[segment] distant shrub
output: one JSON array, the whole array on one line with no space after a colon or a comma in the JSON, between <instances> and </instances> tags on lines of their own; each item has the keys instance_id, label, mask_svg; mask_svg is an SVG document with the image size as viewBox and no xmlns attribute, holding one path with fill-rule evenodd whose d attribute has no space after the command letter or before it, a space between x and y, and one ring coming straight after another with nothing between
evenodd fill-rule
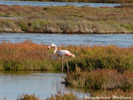
<instances>
[{"instance_id":1,"label":"distant shrub","mask_svg":"<svg viewBox=\"0 0 133 100\"><path fill-rule=\"evenodd\" d=\"M21 21L18 23L20 27L22 30L23 31L27 32L28 31L28 27L26 22L25 21Z\"/></svg>"},{"instance_id":2,"label":"distant shrub","mask_svg":"<svg viewBox=\"0 0 133 100\"><path fill-rule=\"evenodd\" d=\"M17 100L40 100L39 97L36 97L35 94L31 95L27 94L23 94L23 95L18 97Z\"/></svg>"}]
</instances>

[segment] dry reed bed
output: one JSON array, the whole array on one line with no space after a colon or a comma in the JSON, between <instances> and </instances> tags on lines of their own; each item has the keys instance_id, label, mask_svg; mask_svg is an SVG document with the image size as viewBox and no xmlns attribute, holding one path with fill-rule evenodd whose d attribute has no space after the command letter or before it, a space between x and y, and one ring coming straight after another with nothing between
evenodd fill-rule
<instances>
[{"instance_id":1,"label":"dry reed bed","mask_svg":"<svg viewBox=\"0 0 133 100\"><path fill-rule=\"evenodd\" d=\"M37 7L25 6L21 6L13 5L15 6L0 5L0 17L16 17L16 19L4 19L0 18L0 32L32 32L51 33L132 33L133 31L133 23L132 25L133 17L133 10L132 6L121 6L113 8L107 7L103 7L95 8L86 6L80 7L73 6L55 7ZM21 19L18 18L21 17Z\"/></svg>"},{"instance_id":2,"label":"dry reed bed","mask_svg":"<svg viewBox=\"0 0 133 100\"><path fill-rule=\"evenodd\" d=\"M36 44L29 40L19 43L1 42L0 45L0 70L60 70L60 66L61 66L60 60L54 61L51 57L53 50L48 51L47 48L48 47L44 44ZM105 68L110 69L116 69L120 72L124 72L122 71L133 69L133 49L132 47L128 48L121 48L114 46L92 46L92 47L84 45L78 46L68 45L70 46L62 46L64 45L57 47L60 49L67 49L74 53L77 56L74 58L69 59L69 62L70 68L72 71L76 69L74 68L78 66L82 69L80 70L84 70L103 69Z\"/></svg>"}]
</instances>

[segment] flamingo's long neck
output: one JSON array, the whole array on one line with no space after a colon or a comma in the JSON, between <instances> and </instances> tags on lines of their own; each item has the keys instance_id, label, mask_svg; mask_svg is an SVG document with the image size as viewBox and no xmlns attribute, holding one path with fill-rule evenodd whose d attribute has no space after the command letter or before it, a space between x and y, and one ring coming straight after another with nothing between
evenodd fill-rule
<instances>
[{"instance_id":1,"label":"flamingo's long neck","mask_svg":"<svg viewBox=\"0 0 133 100\"><path fill-rule=\"evenodd\" d=\"M55 57L55 53L57 52L57 46L55 46L55 49L52 55L52 58L55 60L59 59L57 58L59 57Z\"/></svg>"},{"instance_id":2,"label":"flamingo's long neck","mask_svg":"<svg viewBox=\"0 0 133 100\"><path fill-rule=\"evenodd\" d=\"M57 46L55 46L55 49L53 53L56 53L57 51Z\"/></svg>"}]
</instances>

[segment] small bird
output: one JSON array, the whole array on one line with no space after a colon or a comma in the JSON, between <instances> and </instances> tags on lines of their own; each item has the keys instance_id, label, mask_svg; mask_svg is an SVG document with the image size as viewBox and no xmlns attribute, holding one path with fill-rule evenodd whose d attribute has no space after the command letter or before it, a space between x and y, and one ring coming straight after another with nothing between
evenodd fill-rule
<instances>
[{"instance_id":1,"label":"small bird","mask_svg":"<svg viewBox=\"0 0 133 100\"><path fill-rule=\"evenodd\" d=\"M69 57L75 57L75 55L69 51L67 50L61 50L57 51L57 46L56 45L52 43L52 45L51 43L48 47L49 50L51 47L55 48L54 52L52 53L52 57L54 60L58 60L60 58L62 62L62 74L64 69L64 63L63 65L64 60L65 60L67 67L67 72L69 72L69 67L67 59ZM55 56L57 53L57 57Z\"/></svg>"}]
</instances>

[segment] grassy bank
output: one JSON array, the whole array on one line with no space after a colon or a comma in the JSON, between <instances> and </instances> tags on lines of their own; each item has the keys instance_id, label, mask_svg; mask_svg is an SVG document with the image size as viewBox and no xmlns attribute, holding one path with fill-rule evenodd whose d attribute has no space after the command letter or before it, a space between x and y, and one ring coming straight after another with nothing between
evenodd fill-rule
<instances>
[{"instance_id":1,"label":"grassy bank","mask_svg":"<svg viewBox=\"0 0 133 100\"><path fill-rule=\"evenodd\" d=\"M58 2L81 2L94 3L133 3L133 0L19 0L22 1L45 1Z\"/></svg>"},{"instance_id":2,"label":"grassy bank","mask_svg":"<svg viewBox=\"0 0 133 100\"><path fill-rule=\"evenodd\" d=\"M120 89L124 91L133 90L133 70L129 71L125 71L124 73L121 73L116 70L104 69L98 69L100 70L95 70L88 72L90 71L82 71L76 70L78 71L73 72L67 76L66 80L68 84L74 87L83 88L95 89L102 90L106 89L109 90L113 90Z\"/></svg>"},{"instance_id":3,"label":"grassy bank","mask_svg":"<svg viewBox=\"0 0 133 100\"><path fill-rule=\"evenodd\" d=\"M80 7L73 6L55 7L40 7L22 6L18 6L16 5L12 6L0 5L0 32L27 32L32 33L36 32L43 33L81 33L79 34L88 33L94 33L98 34L105 33L103 34L116 33L133 33L133 9L132 5L124 6L120 6L113 8L105 7L95 8L86 6Z\"/></svg>"},{"instance_id":4,"label":"grassy bank","mask_svg":"<svg viewBox=\"0 0 133 100\"><path fill-rule=\"evenodd\" d=\"M60 70L61 62L60 60L56 60L56 61L51 58L51 53L52 55L53 50L48 51L47 48L47 46L43 44L36 44L30 41L25 41L21 43L0 42L0 70ZM116 69L120 72L122 72L126 70L130 70L133 69L133 48L121 48L114 46L91 46L93 47L83 45L79 46L75 46L69 45L71 46L60 46L59 49L67 49L74 53L77 56L74 58L69 59L69 63L71 71L73 71L76 69L74 68L78 66L82 69L80 70L86 70L103 69L105 68L110 69Z\"/></svg>"}]
</instances>

